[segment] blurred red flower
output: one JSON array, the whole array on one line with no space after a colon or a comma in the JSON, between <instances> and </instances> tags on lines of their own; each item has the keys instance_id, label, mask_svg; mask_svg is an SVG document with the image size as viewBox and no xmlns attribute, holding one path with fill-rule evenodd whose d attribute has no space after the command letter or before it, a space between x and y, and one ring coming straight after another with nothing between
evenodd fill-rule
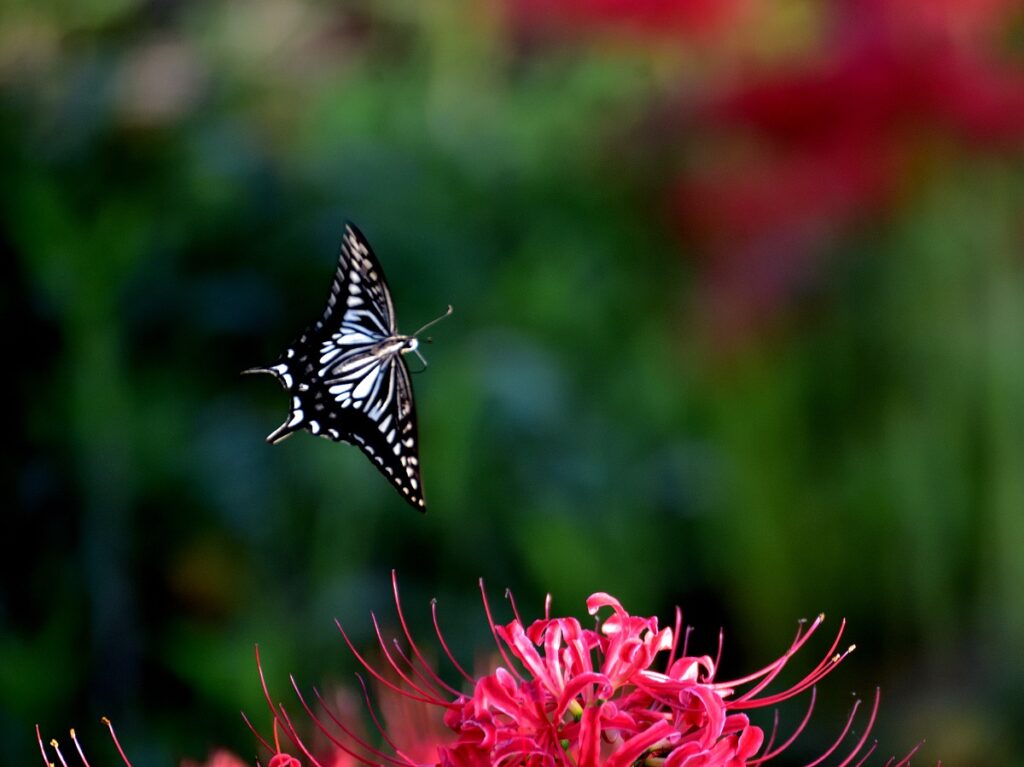
<instances>
[{"instance_id":1,"label":"blurred red flower","mask_svg":"<svg viewBox=\"0 0 1024 767\"><path fill-rule=\"evenodd\" d=\"M1004 26L1012 12L1020 12L1020 4L1015 0L847 0L845 4L850 16L867 20L876 20L879 24L904 36L917 37L943 37L965 43L985 43L984 38Z\"/></svg>"},{"instance_id":2,"label":"blurred red flower","mask_svg":"<svg viewBox=\"0 0 1024 767\"><path fill-rule=\"evenodd\" d=\"M198 762L190 760L185 760L181 763L181 767L247 767L247 763L234 754L224 749L217 749L212 752L205 762Z\"/></svg>"},{"instance_id":3,"label":"blurred red flower","mask_svg":"<svg viewBox=\"0 0 1024 767\"><path fill-rule=\"evenodd\" d=\"M186 759L181 762L181 767L247 767L247 763L231 752L224 749L215 749L204 763ZM114 745L122 761L128 767L132 767L131 763L120 744L110 720L104 717L103 722L108 729ZM298 763L288 754L279 754L270 760L268 767L299 767ZM89 762L73 728L69 733L75 753L83 767L89 767ZM49 744L56 754L59 763L63 767L67 767L68 763L56 739L51 739ZM44 763L48 767L53 767L54 763L50 760L38 726L36 732Z\"/></svg>"},{"instance_id":4,"label":"blurred red flower","mask_svg":"<svg viewBox=\"0 0 1024 767\"><path fill-rule=\"evenodd\" d=\"M708 314L719 331L738 333L760 321L814 273L819 255L829 250L830 241L858 221L888 211L915 182L913 172L924 159L943 156L941 148L991 152L1020 147L1024 140L1024 70L1000 60L986 49L956 44L949 35L918 27L913 35L904 35L890 22L892 7L873 14L871 2L840 16L833 43L801 63L781 71L749 74L706 95L692 118L691 128L714 146L705 164L681 177L672 194L682 230L706 261L705 286ZM986 13L1002 11L1005 3L985 2ZM904 0L899 5L904 16L917 4Z\"/></svg>"},{"instance_id":5,"label":"blurred red flower","mask_svg":"<svg viewBox=\"0 0 1024 767\"><path fill-rule=\"evenodd\" d=\"M590 32L604 30L618 34L636 32L648 35L676 37L699 37L725 30L742 15L753 0L508 0L506 7L512 24L516 29L533 30L557 30L563 32Z\"/></svg>"}]
</instances>

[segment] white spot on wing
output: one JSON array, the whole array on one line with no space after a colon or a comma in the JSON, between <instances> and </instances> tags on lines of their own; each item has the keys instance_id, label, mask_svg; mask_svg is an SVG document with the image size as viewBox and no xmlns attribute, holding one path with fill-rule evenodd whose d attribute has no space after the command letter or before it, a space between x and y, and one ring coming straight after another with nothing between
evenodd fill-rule
<instances>
[{"instance_id":1,"label":"white spot on wing","mask_svg":"<svg viewBox=\"0 0 1024 767\"><path fill-rule=\"evenodd\" d=\"M376 379L376 373L372 373L365 376L361 382L357 385L352 393L353 398L358 399L364 399L369 393Z\"/></svg>"}]
</instances>

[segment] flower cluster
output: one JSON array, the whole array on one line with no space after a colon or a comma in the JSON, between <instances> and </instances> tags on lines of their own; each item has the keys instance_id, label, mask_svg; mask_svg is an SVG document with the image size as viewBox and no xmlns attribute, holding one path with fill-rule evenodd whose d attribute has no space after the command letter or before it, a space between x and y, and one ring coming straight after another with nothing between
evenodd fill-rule
<instances>
[{"instance_id":1,"label":"flower cluster","mask_svg":"<svg viewBox=\"0 0 1024 767\"><path fill-rule=\"evenodd\" d=\"M595 628L586 628L575 618L551 618L549 599L543 619L524 623L510 597L514 619L504 624L496 623L481 584L484 607L497 650L495 669L479 676L470 675L452 655L438 623L436 603L431 608L439 648L465 682L465 693L444 681L411 636L393 580L396 612L406 643L386 640L374 615L373 622L384 661L379 669L360 654L339 622L338 626L346 644L391 703L384 703L381 717L363 682L363 695L383 746L374 746L352 717L342 715L316 690L316 709L292 679L298 701L315 728L313 736L302 736L284 705L273 701L256 652L260 679L274 721L272 743L253 730L269 754L268 767L351 767L357 764L391 767L434 765L441 767L632 767L738 767L768 762L789 748L809 722L815 701L814 685L834 669L854 647L839 651L843 622L824 656L794 685L771 691L782 670L820 627L825 616L800 624L793 640L781 657L752 674L726 681L717 679L718 658L690 655L678 610L674 627L660 627L657 618L630 615L612 595L597 592L587 600L588 613L596 617ZM860 736L847 744L860 705L858 701L830 747L813 764L836 754L839 766L863 764L876 747L867 743L878 710L878 692ZM784 737L753 723L748 713L805 693L809 699L806 713L793 732ZM907 764L911 755L888 765ZM41 739L44 761L50 764ZM88 767L76 740L76 750Z\"/></svg>"},{"instance_id":2,"label":"flower cluster","mask_svg":"<svg viewBox=\"0 0 1024 767\"><path fill-rule=\"evenodd\" d=\"M718 658L689 655L678 610L674 627L660 627L657 618L630 615L617 599L606 593L593 594L587 601L588 612L597 618L595 628L584 628L576 618L551 618L549 600L543 619L524 623L510 597L514 619L506 624L496 623L481 584L485 611L496 645L498 664L492 672L474 677L452 656L439 626L436 605L431 606L439 648L465 682L468 693L457 690L442 679L411 637L394 583L396 612L407 646L385 640L375 616L373 620L384 664L380 670L360 655L339 623L346 644L381 689L415 707L434 710L444 725L388 728L365 697L387 750L374 747L315 693L321 712L316 712L293 681L299 703L328 744L326 755L306 743L283 705L274 703L264 680L264 690L276 726L297 754L315 765L337 764L336 754L344 754L350 763L399 766L490 767L525 765L532 767L629 767L638 763L654 767L736 767L767 762L788 749L809 722L815 699L814 685L836 667L854 647L838 650L845 625L841 625L825 655L797 683L779 690L769 690L784 668L820 627L825 616L799 625L796 635L781 657L750 675L726 681L717 680ZM866 723L856 741L845 745L861 703L857 702L831 746L815 763L840 752L839 765L862 764L876 747L866 744L879 706L877 691ZM786 738L774 730L768 733L749 719L751 710L772 706L806 692L809 699L806 715ZM263 743L272 753L283 753L280 743ZM909 756L889 764L907 764Z\"/></svg>"},{"instance_id":3,"label":"flower cluster","mask_svg":"<svg viewBox=\"0 0 1024 767\"><path fill-rule=\"evenodd\" d=\"M993 54L978 38L960 39L957 27L939 27L932 16L936 3L868 3L855 4L824 28L820 50L784 67L752 69L695 98L689 109L688 134L701 136L708 160L678 179L672 197L680 231L699 246L706 262L705 284L710 320L722 330L741 331L783 304L788 293L802 286L817 269L815 264L842 232L897 209L901 199L930 178L924 172L930 165L938 172L957 154L1017 151L1024 145L1024 70ZM988 3L988 14L972 17L974 26L994 27L1008 18L1004 3ZM706 153L706 143L714 141L715 151Z\"/></svg>"},{"instance_id":4,"label":"flower cluster","mask_svg":"<svg viewBox=\"0 0 1024 767\"><path fill-rule=\"evenodd\" d=\"M504 0L512 31L527 40L549 41L550 49L562 57L566 40L583 40L604 56L609 42L632 41L632 50L647 52L661 72L670 73L673 60L679 67L676 85L651 89L652 94L668 94L651 103L629 147L675 176L667 185L668 197L663 204L689 255L698 262L698 306L703 322L719 342L741 341L757 333L790 302L821 280L824 262L843 252L845 239L873 229L943 177L955 177L963 158L1005 155L1010 162L1024 145L1024 66L1007 43L1020 22L1020 3L1009 0L844 0L803 4L799 21L788 4L754 0Z\"/></svg>"}]
</instances>

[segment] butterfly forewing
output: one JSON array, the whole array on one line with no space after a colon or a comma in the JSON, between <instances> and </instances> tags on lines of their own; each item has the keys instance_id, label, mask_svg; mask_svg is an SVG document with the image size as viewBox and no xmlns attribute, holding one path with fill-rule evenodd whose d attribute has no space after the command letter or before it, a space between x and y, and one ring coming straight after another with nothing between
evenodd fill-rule
<instances>
[{"instance_id":1,"label":"butterfly forewing","mask_svg":"<svg viewBox=\"0 0 1024 767\"><path fill-rule=\"evenodd\" d=\"M292 396L290 417L267 440L275 443L302 427L317 435L358 446L413 507L425 510L420 478L415 407L409 373L401 354L408 348L408 339L398 335L393 305L380 265L363 235L350 223L345 230L336 272L323 316L285 352L274 367L253 369L273 373Z\"/></svg>"},{"instance_id":2,"label":"butterfly forewing","mask_svg":"<svg viewBox=\"0 0 1024 767\"><path fill-rule=\"evenodd\" d=\"M343 312L342 325L349 324L359 326L364 322L369 322L375 332L384 337L396 334L396 319L389 291L378 261L364 236L355 226L350 223L346 225L339 256L338 265L322 319L317 324L317 328L330 327L334 317L339 311L339 303Z\"/></svg>"}]
</instances>

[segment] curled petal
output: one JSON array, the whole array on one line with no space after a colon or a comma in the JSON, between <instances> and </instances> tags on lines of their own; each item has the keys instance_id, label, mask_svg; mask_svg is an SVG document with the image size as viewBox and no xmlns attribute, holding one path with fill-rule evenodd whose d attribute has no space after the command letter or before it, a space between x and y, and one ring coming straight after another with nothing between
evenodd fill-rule
<instances>
[{"instance_id":1,"label":"curled petal","mask_svg":"<svg viewBox=\"0 0 1024 767\"><path fill-rule=\"evenodd\" d=\"M604 592L597 592L588 597L586 602L588 613L593 616L603 607L611 607L617 615L627 616L619 600Z\"/></svg>"}]
</instances>

